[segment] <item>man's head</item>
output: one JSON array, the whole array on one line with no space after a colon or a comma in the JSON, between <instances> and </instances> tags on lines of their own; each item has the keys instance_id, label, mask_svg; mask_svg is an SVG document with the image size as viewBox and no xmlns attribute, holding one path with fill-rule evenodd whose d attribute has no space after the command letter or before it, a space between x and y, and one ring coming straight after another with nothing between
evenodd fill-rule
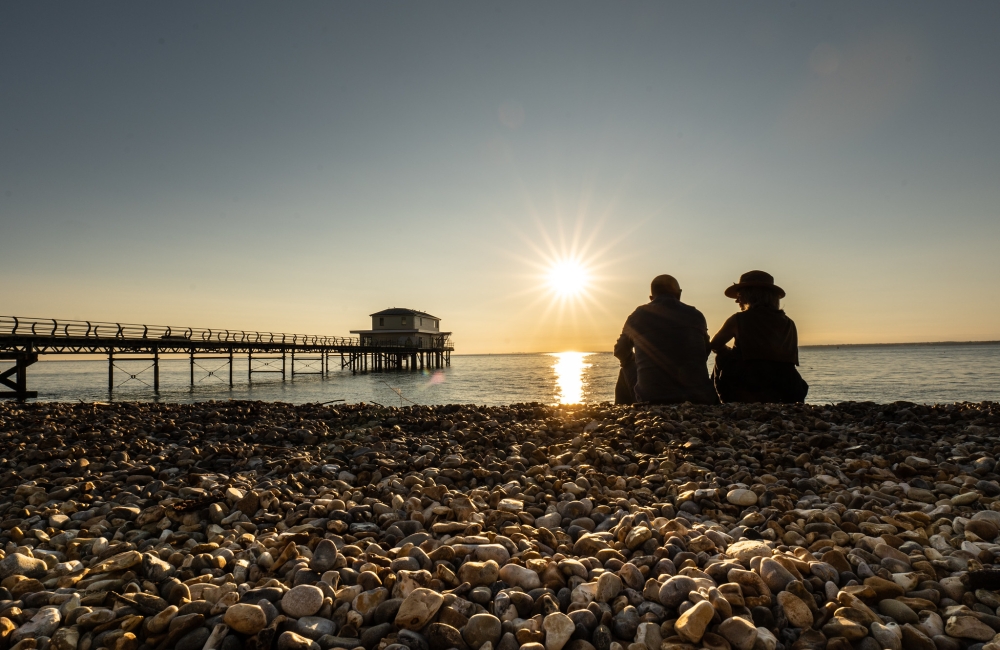
<instances>
[{"instance_id":1,"label":"man's head","mask_svg":"<svg viewBox=\"0 0 1000 650\"><path fill-rule=\"evenodd\" d=\"M681 295L681 289L676 279L670 275L659 275L652 280L651 287L651 299L655 299L661 296L666 295L679 299Z\"/></svg>"}]
</instances>

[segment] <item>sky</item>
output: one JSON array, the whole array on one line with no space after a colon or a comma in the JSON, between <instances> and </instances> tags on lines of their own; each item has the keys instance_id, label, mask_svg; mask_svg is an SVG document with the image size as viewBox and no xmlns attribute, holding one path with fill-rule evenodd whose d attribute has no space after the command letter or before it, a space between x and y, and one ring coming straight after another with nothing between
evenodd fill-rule
<instances>
[{"instance_id":1,"label":"sky","mask_svg":"<svg viewBox=\"0 0 1000 650\"><path fill-rule=\"evenodd\" d=\"M703 311L712 334L737 307L722 292L746 270L766 269L788 293L782 305L797 324L801 344L1000 339L1000 40L997 2L573 2L44 2L0 3L0 314L341 335L370 325L369 313L397 305L438 315L460 354L611 349L629 312L648 299L650 279L662 272L678 277L685 301ZM548 268L572 259L586 274L583 291L567 297L551 290Z\"/></svg>"}]
</instances>

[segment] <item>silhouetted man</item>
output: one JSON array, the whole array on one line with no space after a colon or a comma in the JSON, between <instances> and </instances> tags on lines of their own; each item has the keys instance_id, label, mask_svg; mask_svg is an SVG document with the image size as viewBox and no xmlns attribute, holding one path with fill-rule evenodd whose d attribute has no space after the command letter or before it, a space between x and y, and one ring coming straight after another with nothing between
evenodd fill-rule
<instances>
[{"instance_id":1,"label":"silhouetted man","mask_svg":"<svg viewBox=\"0 0 1000 650\"><path fill-rule=\"evenodd\" d=\"M710 351L706 320L699 310L680 302L681 290L676 279L669 275L660 275L652 280L650 302L637 308L628 318L613 351L622 364L616 395L616 403L629 403L627 389L631 389L634 401L660 404L689 402L715 405L719 400L707 371L707 361Z\"/></svg>"}]
</instances>

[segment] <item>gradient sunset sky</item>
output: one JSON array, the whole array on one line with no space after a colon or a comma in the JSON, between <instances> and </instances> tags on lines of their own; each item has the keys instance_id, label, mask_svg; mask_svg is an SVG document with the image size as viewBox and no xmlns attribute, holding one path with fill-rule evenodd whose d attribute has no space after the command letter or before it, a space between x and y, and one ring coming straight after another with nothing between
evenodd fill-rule
<instances>
[{"instance_id":1,"label":"gradient sunset sky","mask_svg":"<svg viewBox=\"0 0 1000 650\"><path fill-rule=\"evenodd\" d=\"M671 272L714 332L737 307L722 291L745 270L767 269L788 294L784 308L797 321L801 344L1000 339L1000 3L992 2L574 2L6 2L0 8L0 314L346 335L370 323L367 314L389 306L411 306L441 317L462 352L609 351L631 309L647 299L650 278ZM546 267L566 257L579 260L591 277L585 293L564 300L546 284Z\"/></svg>"}]
</instances>

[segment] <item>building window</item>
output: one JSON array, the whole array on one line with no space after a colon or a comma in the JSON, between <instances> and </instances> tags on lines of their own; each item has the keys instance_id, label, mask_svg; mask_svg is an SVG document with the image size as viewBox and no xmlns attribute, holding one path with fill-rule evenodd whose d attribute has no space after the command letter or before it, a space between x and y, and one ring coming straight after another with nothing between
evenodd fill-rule
<instances>
[{"instance_id":1,"label":"building window","mask_svg":"<svg viewBox=\"0 0 1000 650\"><path fill-rule=\"evenodd\" d=\"M406 316L402 316L401 319L401 324L405 326L407 321Z\"/></svg>"},{"instance_id":2,"label":"building window","mask_svg":"<svg viewBox=\"0 0 1000 650\"><path fill-rule=\"evenodd\" d=\"M384 326L384 317L380 317L379 320L379 326Z\"/></svg>"}]
</instances>

